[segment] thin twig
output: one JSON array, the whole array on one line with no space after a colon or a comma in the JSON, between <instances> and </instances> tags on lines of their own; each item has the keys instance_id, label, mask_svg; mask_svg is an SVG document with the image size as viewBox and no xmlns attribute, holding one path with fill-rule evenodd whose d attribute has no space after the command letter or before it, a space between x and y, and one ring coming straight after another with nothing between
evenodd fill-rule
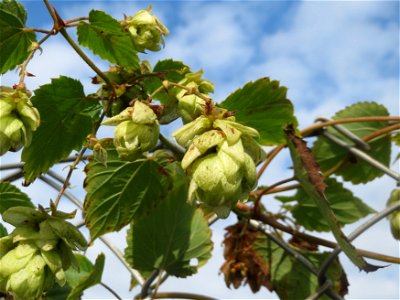
<instances>
[{"instance_id":1,"label":"thin twig","mask_svg":"<svg viewBox=\"0 0 400 300\"><path fill-rule=\"evenodd\" d=\"M119 300L123 300L113 289L104 283L102 282L98 283L106 289Z\"/></svg>"},{"instance_id":2,"label":"thin twig","mask_svg":"<svg viewBox=\"0 0 400 300\"><path fill-rule=\"evenodd\" d=\"M78 18L69 19L64 21L65 24L75 23L76 22L88 20L90 19L87 17L76 17Z\"/></svg>"},{"instance_id":3,"label":"thin twig","mask_svg":"<svg viewBox=\"0 0 400 300\"><path fill-rule=\"evenodd\" d=\"M400 129L400 124L394 124L373 132L363 137L363 140L367 142L377 137L384 135L386 135L391 132L395 130Z\"/></svg>"},{"instance_id":4,"label":"thin twig","mask_svg":"<svg viewBox=\"0 0 400 300\"><path fill-rule=\"evenodd\" d=\"M145 299L149 294L151 285L153 282L158 276L160 272L160 270L159 269L155 269L149 276L145 281L142 287L140 295L141 299Z\"/></svg>"},{"instance_id":5,"label":"thin twig","mask_svg":"<svg viewBox=\"0 0 400 300\"><path fill-rule=\"evenodd\" d=\"M204 300L216 300L218 299L202 295L192 293L176 292L159 292L161 293L154 294L153 297L155 299L185 299Z\"/></svg>"},{"instance_id":6,"label":"thin twig","mask_svg":"<svg viewBox=\"0 0 400 300\"><path fill-rule=\"evenodd\" d=\"M384 218L393 212L400 209L400 202L397 202L392 205L386 208L378 213L355 229L348 237L349 241L352 241L371 227ZM328 269L330 265L336 258L342 250L337 246L334 251L328 256L321 266L319 272L318 276L319 282L323 282L325 274Z\"/></svg>"},{"instance_id":7,"label":"thin twig","mask_svg":"<svg viewBox=\"0 0 400 300\"><path fill-rule=\"evenodd\" d=\"M262 166L260 168L257 174L257 178L259 179L264 172L267 167L276 156L285 146L285 144L281 144L273 149L272 150L267 156L267 158L264 162Z\"/></svg>"},{"instance_id":8,"label":"thin twig","mask_svg":"<svg viewBox=\"0 0 400 300\"><path fill-rule=\"evenodd\" d=\"M4 178L1 179L1 182L12 182L19 179L23 177L24 174L22 169L21 169L19 170L18 170L10 174Z\"/></svg>"},{"instance_id":9,"label":"thin twig","mask_svg":"<svg viewBox=\"0 0 400 300\"><path fill-rule=\"evenodd\" d=\"M16 162L18 163L14 163L8 164L0 165L0 171L23 168L25 164L24 162ZM70 156L56 163L57 164L66 163L75 161L76 157L77 156ZM90 155L84 155L81 160L87 160L89 156Z\"/></svg>"},{"instance_id":10,"label":"thin twig","mask_svg":"<svg viewBox=\"0 0 400 300\"><path fill-rule=\"evenodd\" d=\"M185 149L160 133L159 138L159 139L163 145L164 146L170 150L176 155L179 160L182 159L185 153Z\"/></svg>"},{"instance_id":11,"label":"thin twig","mask_svg":"<svg viewBox=\"0 0 400 300\"><path fill-rule=\"evenodd\" d=\"M49 32L49 30L34 28L23 28L22 31L27 32L34 32L43 33L49 35L53 35L54 33L51 29Z\"/></svg>"},{"instance_id":12,"label":"thin twig","mask_svg":"<svg viewBox=\"0 0 400 300\"><path fill-rule=\"evenodd\" d=\"M317 300L332 286L332 282L330 280L326 280L323 285L321 285L317 292L313 294L306 298L306 300Z\"/></svg>"}]
</instances>

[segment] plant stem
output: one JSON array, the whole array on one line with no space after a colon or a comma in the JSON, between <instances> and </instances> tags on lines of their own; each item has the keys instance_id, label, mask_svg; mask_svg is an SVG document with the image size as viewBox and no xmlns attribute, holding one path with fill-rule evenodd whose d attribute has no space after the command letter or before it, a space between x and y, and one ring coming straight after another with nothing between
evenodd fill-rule
<instances>
[{"instance_id":1,"label":"plant stem","mask_svg":"<svg viewBox=\"0 0 400 300\"><path fill-rule=\"evenodd\" d=\"M164 146L170 150L176 155L178 159L182 159L185 153L185 149L184 149L177 144L173 142L160 133L159 138L163 145Z\"/></svg>"},{"instance_id":2,"label":"plant stem","mask_svg":"<svg viewBox=\"0 0 400 300\"><path fill-rule=\"evenodd\" d=\"M388 126L379 130L377 130L363 137L363 140L367 142L379 136L388 134L389 133L392 131L399 129L400 129L400 124L395 124Z\"/></svg>"},{"instance_id":3,"label":"plant stem","mask_svg":"<svg viewBox=\"0 0 400 300\"><path fill-rule=\"evenodd\" d=\"M87 17L79 17L75 18L67 20L64 21L65 24L76 23L74 22L89 20L89 18Z\"/></svg>"},{"instance_id":4,"label":"plant stem","mask_svg":"<svg viewBox=\"0 0 400 300\"><path fill-rule=\"evenodd\" d=\"M23 28L22 31L27 32L35 32L42 33L50 35L54 34L55 33L51 30L52 31L42 29L34 28Z\"/></svg>"},{"instance_id":5,"label":"plant stem","mask_svg":"<svg viewBox=\"0 0 400 300\"><path fill-rule=\"evenodd\" d=\"M123 300L113 289L104 283L102 282L100 282L101 287L102 286L110 292L114 296L119 300Z\"/></svg>"},{"instance_id":6,"label":"plant stem","mask_svg":"<svg viewBox=\"0 0 400 300\"><path fill-rule=\"evenodd\" d=\"M192 293L174 292L159 292L161 293L154 294L152 297L155 299L169 299L167 298L176 299L185 299L204 300L216 300L218 299L202 295Z\"/></svg>"},{"instance_id":7,"label":"plant stem","mask_svg":"<svg viewBox=\"0 0 400 300\"><path fill-rule=\"evenodd\" d=\"M268 153L267 158L259 170L257 174L257 178L259 179L264 172L265 170L271 162L276 156L285 146L285 144L281 144L273 149Z\"/></svg>"}]
</instances>

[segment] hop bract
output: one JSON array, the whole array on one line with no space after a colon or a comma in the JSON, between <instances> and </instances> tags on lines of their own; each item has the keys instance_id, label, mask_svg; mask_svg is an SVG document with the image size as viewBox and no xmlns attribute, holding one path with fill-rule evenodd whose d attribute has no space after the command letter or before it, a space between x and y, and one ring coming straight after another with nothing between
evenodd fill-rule
<instances>
[{"instance_id":1,"label":"hop bract","mask_svg":"<svg viewBox=\"0 0 400 300\"><path fill-rule=\"evenodd\" d=\"M161 22L158 18L150 13L152 8L150 7L147 9L138 11L133 17L128 17L121 23L125 26L132 36L132 38L138 51L143 52L147 49L153 51L159 51L161 48L161 43L164 47L164 39L163 37L168 35L169 31Z\"/></svg>"},{"instance_id":2,"label":"hop bract","mask_svg":"<svg viewBox=\"0 0 400 300\"><path fill-rule=\"evenodd\" d=\"M226 218L239 200L246 200L251 190L256 186L257 180L255 164L261 156L262 149L258 145L259 151L254 150L257 143L253 140L258 137L258 132L254 129L235 122L233 117L213 120L208 116L202 115L195 120L185 125L173 134L180 145L188 148L182 161L182 166L192 178L189 190L189 200L199 200L204 207L211 209L221 218ZM249 152L243 142L244 141L250 145Z\"/></svg>"},{"instance_id":3,"label":"hop bract","mask_svg":"<svg viewBox=\"0 0 400 300\"><path fill-rule=\"evenodd\" d=\"M87 247L87 242L77 228L65 220L63 213L57 212L56 215L49 215L43 209L39 211L29 207L11 207L3 213L3 220L15 226L14 230L11 234L0 239L0 292L8 293L12 295L16 300L20 299L29 300L40 299L43 292L51 288L56 281L61 287L66 283L65 271L71 266L78 268L78 264L72 250L85 250Z\"/></svg>"},{"instance_id":4,"label":"hop bract","mask_svg":"<svg viewBox=\"0 0 400 300\"><path fill-rule=\"evenodd\" d=\"M395 239L400 240L400 211L396 211L391 214L390 214L388 218L390 223L390 227L392 235ZM399 202L400 200L400 189L397 189L393 190L387 203L387 206L389 206Z\"/></svg>"},{"instance_id":5,"label":"hop bract","mask_svg":"<svg viewBox=\"0 0 400 300\"><path fill-rule=\"evenodd\" d=\"M38 111L32 104L29 99L29 96L27 92L23 90L15 90L9 87L0 87L0 155L2 155L8 151L17 151L24 146L30 146L32 135L32 131L36 130L40 124L40 116Z\"/></svg>"},{"instance_id":6,"label":"hop bract","mask_svg":"<svg viewBox=\"0 0 400 300\"><path fill-rule=\"evenodd\" d=\"M133 160L139 157L142 153L150 150L156 146L160 130L156 114L145 104L139 101L135 101L134 107L129 107L123 111L118 115L106 120L101 124L106 125L117 125L114 132L114 144L118 153L120 158L126 160Z\"/></svg>"}]
</instances>

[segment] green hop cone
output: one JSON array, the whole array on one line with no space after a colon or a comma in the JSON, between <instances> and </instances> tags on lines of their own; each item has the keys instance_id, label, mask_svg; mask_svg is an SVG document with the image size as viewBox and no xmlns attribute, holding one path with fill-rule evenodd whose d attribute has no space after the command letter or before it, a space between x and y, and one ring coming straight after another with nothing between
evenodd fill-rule
<instances>
[{"instance_id":1,"label":"green hop cone","mask_svg":"<svg viewBox=\"0 0 400 300\"><path fill-rule=\"evenodd\" d=\"M40 124L40 118L38 110L34 107L30 101L28 92L23 90L17 90L7 87L0 87L0 155L2 155L8 151L17 151L24 146L29 146L32 136L32 131L36 130Z\"/></svg>"},{"instance_id":2,"label":"green hop cone","mask_svg":"<svg viewBox=\"0 0 400 300\"><path fill-rule=\"evenodd\" d=\"M128 30L131 35L137 50L141 52L145 52L145 50L158 51L161 49L161 45L165 46L164 40L164 36L167 36L169 34L169 30L164 26L158 18L151 13L152 8L150 7L144 10L140 10L133 17L128 17L122 21L122 25Z\"/></svg>"},{"instance_id":3,"label":"green hop cone","mask_svg":"<svg viewBox=\"0 0 400 300\"><path fill-rule=\"evenodd\" d=\"M114 132L114 144L121 160L133 160L138 158L142 153L150 150L156 146L160 132L159 123L156 115L150 107L140 101L136 101L133 108L129 107L123 111L118 115L106 120L101 124L106 125L117 125Z\"/></svg>"},{"instance_id":4,"label":"green hop cone","mask_svg":"<svg viewBox=\"0 0 400 300\"><path fill-rule=\"evenodd\" d=\"M392 235L395 239L400 240L400 211L398 210L390 214L388 218L390 223L390 227ZM394 189L391 194L389 199L387 203L387 206L389 206L399 202L400 200L400 189Z\"/></svg>"}]
</instances>

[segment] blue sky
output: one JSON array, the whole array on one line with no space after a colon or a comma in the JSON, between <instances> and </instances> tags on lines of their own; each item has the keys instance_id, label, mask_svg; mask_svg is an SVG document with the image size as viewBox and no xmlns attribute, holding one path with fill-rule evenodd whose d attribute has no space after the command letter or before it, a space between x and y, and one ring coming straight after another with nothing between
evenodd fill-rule
<instances>
[{"instance_id":1,"label":"blue sky","mask_svg":"<svg viewBox=\"0 0 400 300\"><path fill-rule=\"evenodd\" d=\"M142 56L153 62L163 58L171 58L182 60L194 70L203 69L206 77L217 85L214 100L221 101L234 90L249 81L266 76L276 79L289 88L288 95L293 102L301 127L309 126L317 116L322 114L329 116L346 106L359 101L373 100L386 106L392 115L399 115L399 2L395 1L223 1L151 1L52 1L63 19L87 15L91 8L103 10L121 20L124 14L131 15L152 3L154 13L169 27L170 34L162 51ZM162 286L161 291L189 291L203 293L222 299L276 298L266 290L253 295L246 286L236 291L227 289L218 273L219 268L222 263L221 244L223 237L223 228L236 221L231 217L226 221L216 223L214 234L215 249L212 260L195 276L187 280L170 279ZM66 44L60 36L48 40L43 46L43 55L35 57L28 70L38 77L27 78L27 87L33 90L61 74L80 79L84 83L86 92L93 92L97 88L89 84L93 73ZM398 288L399 270L397 266L391 266L372 274L361 273L341 256L351 284L348 299L396 299L400 297ZM390 238L388 223L384 220L354 243L359 247L392 255L399 255L399 245ZM384 207L390 191L396 184L390 178L384 177L370 184L353 187L346 185L359 197L378 210ZM108 255L104 281L114 287L123 297L130 298L136 291L128 292L130 276L112 256ZM51 29L51 21L41 1L26 1L25 5L29 12L28 26ZM284 153L273 164L263 180L266 185L291 175L290 162ZM34 200L43 204L55 196L52 190L43 198L44 185L38 184L26 189ZM80 169L75 173L73 194L83 198L82 181L84 176ZM104 298L109 297L102 288L93 288L84 295L89 298ZM1 78L2 85L12 85L18 80L15 72L10 72ZM93 258L101 251L108 251L98 242L87 253ZM124 241L124 233L107 235L122 248ZM2 163L21 160L18 153L1 157ZM91 56L104 69L108 69L108 63ZM66 170L59 166L54 169L65 175ZM277 205L272 198L267 198L272 208ZM72 209L64 198L64 209ZM346 227L347 234L356 225ZM104 134L112 134L111 127ZM115 274L121 274L117 281ZM397 163L393 168L400 169Z\"/></svg>"}]
</instances>

